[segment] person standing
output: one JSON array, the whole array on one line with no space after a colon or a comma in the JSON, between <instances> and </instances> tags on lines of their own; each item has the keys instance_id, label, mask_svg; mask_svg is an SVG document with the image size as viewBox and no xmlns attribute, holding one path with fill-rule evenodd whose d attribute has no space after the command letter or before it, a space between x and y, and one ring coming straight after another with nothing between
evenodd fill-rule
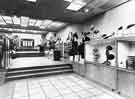
<instances>
[{"instance_id":1,"label":"person standing","mask_svg":"<svg viewBox=\"0 0 135 99\"><path fill-rule=\"evenodd\" d=\"M75 34L73 34L72 45L72 49L71 52L72 50L73 61L75 61L75 58L78 53L78 36L76 32Z\"/></svg>"}]
</instances>

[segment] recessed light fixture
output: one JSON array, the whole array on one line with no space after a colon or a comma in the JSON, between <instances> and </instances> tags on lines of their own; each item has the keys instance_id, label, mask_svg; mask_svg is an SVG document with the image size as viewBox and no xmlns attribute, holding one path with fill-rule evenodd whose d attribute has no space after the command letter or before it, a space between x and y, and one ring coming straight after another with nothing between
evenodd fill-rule
<instances>
[{"instance_id":1,"label":"recessed light fixture","mask_svg":"<svg viewBox=\"0 0 135 99\"><path fill-rule=\"evenodd\" d=\"M31 2L36 2L38 0L25 0Z\"/></svg>"},{"instance_id":2,"label":"recessed light fixture","mask_svg":"<svg viewBox=\"0 0 135 99\"><path fill-rule=\"evenodd\" d=\"M85 13L88 13L89 11L88 7L87 9L86 7L84 10Z\"/></svg>"},{"instance_id":3,"label":"recessed light fixture","mask_svg":"<svg viewBox=\"0 0 135 99\"><path fill-rule=\"evenodd\" d=\"M74 11L78 11L86 5L86 3L85 2L77 1L73 1L66 9Z\"/></svg>"}]
</instances>

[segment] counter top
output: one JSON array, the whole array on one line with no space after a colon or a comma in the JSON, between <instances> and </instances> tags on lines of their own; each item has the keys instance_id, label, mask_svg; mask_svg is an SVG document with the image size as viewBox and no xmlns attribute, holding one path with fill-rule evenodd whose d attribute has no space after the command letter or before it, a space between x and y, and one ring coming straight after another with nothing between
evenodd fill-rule
<instances>
[{"instance_id":1,"label":"counter top","mask_svg":"<svg viewBox=\"0 0 135 99\"><path fill-rule=\"evenodd\" d=\"M85 64L92 64L98 67L101 66L101 67L105 67L118 70L119 71L124 71L130 73L134 73L135 75L135 70L131 70L123 68L115 67L117 66L110 66L100 63L93 62L87 61L86 60Z\"/></svg>"},{"instance_id":2,"label":"counter top","mask_svg":"<svg viewBox=\"0 0 135 99\"><path fill-rule=\"evenodd\" d=\"M93 62L87 61L85 61L85 64L92 64L98 67L101 66L101 67L105 67L115 69L117 68L115 66L111 66L100 63Z\"/></svg>"}]
</instances>

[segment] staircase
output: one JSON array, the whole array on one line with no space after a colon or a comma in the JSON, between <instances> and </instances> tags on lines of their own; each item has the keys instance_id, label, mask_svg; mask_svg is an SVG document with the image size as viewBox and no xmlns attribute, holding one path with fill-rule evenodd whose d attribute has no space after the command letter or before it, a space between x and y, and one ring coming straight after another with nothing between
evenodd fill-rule
<instances>
[{"instance_id":1,"label":"staircase","mask_svg":"<svg viewBox=\"0 0 135 99\"><path fill-rule=\"evenodd\" d=\"M14 53L14 58L27 57L40 57L44 56L44 53L40 53L39 51L29 52L30 51L24 52L22 53L21 51L17 51L15 55Z\"/></svg>"},{"instance_id":2,"label":"staircase","mask_svg":"<svg viewBox=\"0 0 135 99\"><path fill-rule=\"evenodd\" d=\"M29 67L18 68L8 69L7 72L6 77L6 81L16 80L21 79L27 78L38 77L52 75L67 73L71 73L73 72L72 65L70 64L61 64L59 65L53 65L43 66Z\"/></svg>"}]
</instances>

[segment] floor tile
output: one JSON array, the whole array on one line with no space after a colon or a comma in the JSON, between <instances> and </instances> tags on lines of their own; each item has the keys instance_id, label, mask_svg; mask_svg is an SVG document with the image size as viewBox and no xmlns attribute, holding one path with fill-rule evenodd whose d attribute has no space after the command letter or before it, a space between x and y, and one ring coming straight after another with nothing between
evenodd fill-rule
<instances>
[{"instance_id":1,"label":"floor tile","mask_svg":"<svg viewBox=\"0 0 135 99\"><path fill-rule=\"evenodd\" d=\"M41 88L40 87L40 85L38 84L36 85L29 85L29 89Z\"/></svg>"},{"instance_id":2,"label":"floor tile","mask_svg":"<svg viewBox=\"0 0 135 99\"><path fill-rule=\"evenodd\" d=\"M33 94L35 95L30 95L30 99L47 99L44 94Z\"/></svg>"},{"instance_id":3,"label":"floor tile","mask_svg":"<svg viewBox=\"0 0 135 99\"><path fill-rule=\"evenodd\" d=\"M85 89L89 89L94 88L93 86L86 84L78 84L79 86Z\"/></svg>"},{"instance_id":4,"label":"floor tile","mask_svg":"<svg viewBox=\"0 0 135 99\"><path fill-rule=\"evenodd\" d=\"M30 99L27 97L18 97L16 98L12 98L15 99Z\"/></svg>"},{"instance_id":5,"label":"floor tile","mask_svg":"<svg viewBox=\"0 0 135 99\"><path fill-rule=\"evenodd\" d=\"M116 98L110 95L106 94L101 94L95 97L98 99L116 99Z\"/></svg>"},{"instance_id":6,"label":"floor tile","mask_svg":"<svg viewBox=\"0 0 135 99\"><path fill-rule=\"evenodd\" d=\"M37 88L29 90L29 94L31 95L36 94L40 94L41 93L42 95L43 91L41 89Z\"/></svg>"},{"instance_id":7,"label":"floor tile","mask_svg":"<svg viewBox=\"0 0 135 99\"><path fill-rule=\"evenodd\" d=\"M0 99L11 99L11 97L9 96L5 97L0 97Z\"/></svg>"},{"instance_id":8,"label":"floor tile","mask_svg":"<svg viewBox=\"0 0 135 99\"><path fill-rule=\"evenodd\" d=\"M87 89L87 90L95 95L98 95L103 93L104 92L96 88L89 88L91 89Z\"/></svg>"},{"instance_id":9,"label":"floor tile","mask_svg":"<svg viewBox=\"0 0 135 99\"><path fill-rule=\"evenodd\" d=\"M16 91L15 93L14 91L13 97L23 97L28 96L28 93L24 91Z\"/></svg>"},{"instance_id":10,"label":"floor tile","mask_svg":"<svg viewBox=\"0 0 135 99\"><path fill-rule=\"evenodd\" d=\"M86 98L94 96L94 94L89 92L85 90L82 90L82 91L75 93L78 95L82 98Z\"/></svg>"},{"instance_id":11,"label":"floor tile","mask_svg":"<svg viewBox=\"0 0 135 99\"><path fill-rule=\"evenodd\" d=\"M69 94L70 94L74 92L69 89L70 88L65 88L63 89L58 89L59 91L62 95Z\"/></svg>"},{"instance_id":12,"label":"floor tile","mask_svg":"<svg viewBox=\"0 0 135 99\"><path fill-rule=\"evenodd\" d=\"M46 89L44 90L48 98L49 97L55 97L60 96L59 92L55 89L54 88L52 89Z\"/></svg>"},{"instance_id":13,"label":"floor tile","mask_svg":"<svg viewBox=\"0 0 135 99\"><path fill-rule=\"evenodd\" d=\"M14 83L10 84L12 83L7 83L0 86L0 97L4 97L11 96L13 92L15 84Z\"/></svg>"},{"instance_id":14,"label":"floor tile","mask_svg":"<svg viewBox=\"0 0 135 99\"><path fill-rule=\"evenodd\" d=\"M75 92L77 92L82 90L84 89L79 86L75 85L75 86L70 87L72 91L73 90Z\"/></svg>"},{"instance_id":15,"label":"floor tile","mask_svg":"<svg viewBox=\"0 0 135 99\"><path fill-rule=\"evenodd\" d=\"M98 99L95 97L87 97L89 98L85 98L88 99Z\"/></svg>"},{"instance_id":16,"label":"floor tile","mask_svg":"<svg viewBox=\"0 0 135 99\"><path fill-rule=\"evenodd\" d=\"M63 96L64 98L65 99L82 99L80 97L74 94L68 94Z\"/></svg>"},{"instance_id":17,"label":"floor tile","mask_svg":"<svg viewBox=\"0 0 135 99\"><path fill-rule=\"evenodd\" d=\"M63 99L63 97L61 96L57 96L59 97L47 98L50 99Z\"/></svg>"},{"instance_id":18,"label":"floor tile","mask_svg":"<svg viewBox=\"0 0 135 99\"><path fill-rule=\"evenodd\" d=\"M110 91L104 91L107 90L98 86L94 86L97 85L92 83L93 82L88 82L88 80L86 80L75 74L71 74L65 75L67 74L63 75L43 77L36 79L30 78L30 79L15 81L11 82L11 84L9 83L2 86L0 86L0 99L27 99L30 95L30 98L28 99L124 99L120 96L115 94ZM11 98L11 94L12 96L14 98ZM115 97L118 96L120 97Z\"/></svg>"}]
</instances>

